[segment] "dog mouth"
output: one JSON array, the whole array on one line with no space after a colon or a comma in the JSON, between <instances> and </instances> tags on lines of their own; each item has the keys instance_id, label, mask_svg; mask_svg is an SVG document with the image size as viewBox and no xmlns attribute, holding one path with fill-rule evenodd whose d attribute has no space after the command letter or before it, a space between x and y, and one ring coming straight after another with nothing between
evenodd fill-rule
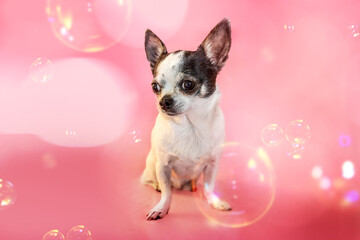
<instances>
[{"instance_id":1,"label":"dog mouth","mask_svg":"<svg viewBox=\"0 0 360 240\"><path fill-rule=\"evenodd\" d=\"M175 110L162 110L161 108L161 112L168 116L172 117L175 116L181 115L182 113Z\"/></svg>"},{"instance_id":2,"label":"dog mouth","mask_svg":"<svg viewBox=\"0 0 360 240\"><path fill-rule=\"evenodd\" d=\"M180 112L174 111L169 111L171 110L167 111L162 110L162 112L168 116L172 116L170 117L176 116L182 114Z\"/></svg>"},{"instance_id":3,"label":"dog mouth","mask_svg":"<svg viewBox=\"0 0 360 240\"><path fill-rule=\"evenodd\" d=\"M181 113L171 112L164 112L169 116L176 116L180 114Z\"/></svg>"},{"instance_id":4,"label":"dog mouth","mask_svg":"<svg viewBox=\"0 0 360 240\"><path fill-rule=\"evenodd\" d=\"M166 115L171 117L180 115L184 112L182 111L181 110L182 105L181 104L179 105L173 106L173 107L168 109L164 109L160 107L159 106L159 111L165 114Z\"/></svg>"}]
</instances>

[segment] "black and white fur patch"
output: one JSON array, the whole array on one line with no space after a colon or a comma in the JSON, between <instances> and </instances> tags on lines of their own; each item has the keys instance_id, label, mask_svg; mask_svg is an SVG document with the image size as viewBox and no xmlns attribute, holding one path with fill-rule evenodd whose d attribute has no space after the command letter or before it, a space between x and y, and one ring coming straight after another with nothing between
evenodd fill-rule
<instances>
[{"instance_id":1,"label":"black and white fur patch","mask_svg":"<svg viewBox=\"0 0 360 240\"><path fill-rule=\"evenodd\" d=\"M217 24L201 44L196 51L184 51L180 50L168 54L165 44L150 30L146 30L145 47L147 58L150 63L151 68L155 82L159 84L161 88L161 94L158 94L159 101L163 96L174 98L175 104L171 110L181 114L184 110L183 105L184 99L180 99L182 94L192 98L207 98L215 92L216 88L216 81L217 75L224 65L227 59L231 44L231 32L230 23L226 18ZM194 91L188 92L184 91L182 87L182 83L187 80L195 83Z\"/></svg>"}]
</instances>

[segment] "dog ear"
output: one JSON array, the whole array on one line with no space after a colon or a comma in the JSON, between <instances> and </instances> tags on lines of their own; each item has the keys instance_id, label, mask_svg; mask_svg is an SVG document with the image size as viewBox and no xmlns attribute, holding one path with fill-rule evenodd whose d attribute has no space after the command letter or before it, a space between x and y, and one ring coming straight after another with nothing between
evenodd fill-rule
<instances>
[{"instance_id":1,"label":"dog ear","mask_svg":"<svg viewBox=\"0 0 360 240\"><path fill-rule=\"evenodd\" d=\"M219 72L224 65L228 57L228 55L231 45L231 30L230 21L225 18L214 27L205 39L200 46L204 51L206 56L210 61L213 66L218 70Z\"/></svg>"},{"instance_id":2,"label":"dog ear","mask_svg":"<svg viewBox=\"0 0 360 240\"><path fill-rule=\"evenodd\" d=\"M145 48L147 59L150 63L151 69L154 75L154 68L156 64L159 60L160 58L163 54L167 54L167 50L164 44L151 30L147 29L145 35Z\"/></svg>"}]
</instances>

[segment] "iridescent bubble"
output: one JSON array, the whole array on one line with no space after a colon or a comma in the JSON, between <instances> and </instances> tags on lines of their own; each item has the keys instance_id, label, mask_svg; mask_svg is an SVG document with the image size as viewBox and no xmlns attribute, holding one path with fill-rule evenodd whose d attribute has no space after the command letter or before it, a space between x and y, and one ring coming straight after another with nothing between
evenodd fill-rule
<instances>
[{"instance_id":1,"label":"iridescent bubble","mask_svg":"<svg viewBox=\"0 0 360 240\"><path fill-rule=\"evenodd\" d=\"M303 144L308 140L311 138L311 131L309 125L307 124L302 120L295 120L291 122L290 122L286 129L285 134L286 138L290 143L294 143Z\"/></svg>"},{"instance_id":2,"label":"iridescent bubble","mask_svg":"<svg viewBox=\"0 0 360 240\"><path fill-rule=\"evenodd\" d=\"M271 147L280 145L280 144L283 140L283 130L276 124L271 124L267 126L262 130L261 135L262 142L266 145Z\"/></svg>"},{"instance_id":3,"label":"iridescent bubble","mask_svg":"<svg viewBox=\"0 0 360 240\"><path fill-rule=\"evenodd\" d=\"M83 225L79 225L70 229L68 233L67 232L66 240L92 240L92 236L90 231L84 226Z\"/></svg>"},{"instance_id":4,"label":"iridescent bubble","mask_svg":"<svg viewBox=\"0 0 360 240\"><path fill-rule=\"evenodd\" d=\"M229 143L225 145L215 188L212 198L224 201L230 204L232 211L219 211L212 208L208 203L203 194L203 187L198 183L199 187L195 193L197 204L203 214L211 221L217 224L228 227L244 227L255 223L265 216L271 207L275 199L274 172L272 164L268 155L262 148L255 148L237 143Z\"/></svg>"},{"instance_id":5,"label":"iridescent bubble","mask_svg":"<svg viewBox=\"0 0 360 240\"><path fill-rule=\"evenodd\" d=\"M65 135L68 137L75 137L77 134L78 133L74 130L65 130Z\"/></svg>"},{"instance_id":6,"label":"iridescent bubble","mask_svg":"<svg viewBox=\"0 0 360 240\"><path fill-rule=\"evenodd\" d=\"M348 25L349 35L351 37L352 37L356 38L360 36L360 30L359 25L354 24L349 26Z\"/></svg>"},{"instance_id":7,"label":"iridescent bubble","mask_svg":"<svg viewBox=\"0 0 360 240\"><path fill-rule=\"evenodd\" d=\"M65 240L65 239L64 235L60 232L58 231L60 230L52 230L48 232L43 236L42 240Z\"/></svg>"},{"instance_id":8,"label":"iridescent bubble","mask_svg":"<svg viewBox=\"0 0 360 240\"><path fill-rule=\"evenodd\" d=\"M305 148L304 144L300 143L291 143L288 148L287 151L287 156L292 159L297 160L298 160L302 159Z\"/></svg>"},{"instance_id":9,"label":"iridescent bubble","mask_svg":"<svg viewBox=\"0 0 360 240\"><path fill-rule=\"evenodd\" d=\"M134 131L129 132L130 138L130 142L132 143L136 143L134 144L141 142L142 140L140 136L140 131L136 130L132 130Z\"/></svg>"},{"instance_id":10,"label":"iridescent bubble","mask_svg":"<svg viewBox=\"0 0 360 240\"><path fill-rule=\"evenodd\" d=\"M103 50L111 46L121 39L126 32L128 27L131 8L131 0L48 0L46 10L49 22L54 33L59 40L67 46L79 51L90 52L95 52Z\"/></svg>"},{"instance_id":11,"label":"iridescent bubble","mask_svg":"<svg viewBox=\"0 0 360 240\"><path fill-rule=\"evenodd\" d=\"M30 68L30 75L33 81L37 83L45 83L52 79L53 78L54 70L52 64L53 63L49 60L44 58L37 58L32 64Z\"/></svg>"},{"instance_id":12,"label":"iridescent bubble","mask_svg":"<svg viewBox=\"0 0 360 240\"><path fill-rule=\"evenodd\" d=\"M290 24L284 24L283 26L284 30L289 31L287 32L292 32L294 29L294 25Z\"/></svg>"},{"instance_id":13,"label":"iridescent bubble","mask_svg":"<svg viewBox=\"0 0 360 240\"><path fill-rule=\"evenodd\" d=\"M12 183L8 181L1 179L0 180L0 210L2 210L6 209L14 204L16 199L16 192Z\"/></svg>"}]
</instances>

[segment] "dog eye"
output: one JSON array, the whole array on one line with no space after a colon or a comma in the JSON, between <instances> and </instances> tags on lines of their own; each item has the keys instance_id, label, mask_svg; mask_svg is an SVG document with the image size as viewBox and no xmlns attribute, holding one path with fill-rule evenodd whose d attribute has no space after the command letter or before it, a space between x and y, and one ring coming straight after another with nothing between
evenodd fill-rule
<instances>
[{"instance_id":1,"label":"dog eye","mask_svg":"<svg viewBox=\"0 0 360 240\"><path fill-rule=\"evenodd\" d=\"M152 85L153 92L156 94L160 93L161 89L160 85L158 83L154 82L150 85Z\"/></svg>"},{"instance_id":2,"label":"dog eye","mask_svg":"<svg viewBox=\"0 0 360 240\"><path fill-rule=\"evenodd\" d=\"M194 89L195 85L195 83L191 81L187 80L185 80L182 84L182 88L186 91L190 91Z\"/></svg>"}]
</instances>

